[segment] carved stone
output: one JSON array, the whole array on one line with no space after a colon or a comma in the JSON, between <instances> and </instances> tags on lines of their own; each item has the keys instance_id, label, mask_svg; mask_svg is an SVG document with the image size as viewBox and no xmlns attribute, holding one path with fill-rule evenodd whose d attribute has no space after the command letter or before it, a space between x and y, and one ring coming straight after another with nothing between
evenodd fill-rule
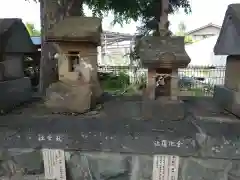
<instances>
[{"instance_id":1,"label":"carved stone","mask_svg":"<svg viewBox=\"0 0 240 180\"><path fill-rule=\"evenodd\" d=\"M61 109L61 111L70 111L82 113L90 109L95 103L97 98L101 96L102 92L97 74L97 46L99 45L100 41L102 27L101 26L101 20L97 18L83 17L67 17L58 23L48 32L47 41L55 42L55 47L58 53L56 55L58 63L58 73L60 82L57 82L48 88L47 93L47 100L46 105L51 108Z\"/></svg>"},{"instance_id":2,"label":"carved stone","mask_svg":"<svg viewBox=\"0 0 240 180\"><path fill-rule=\"evenodd\" d=\"M184 38L182 37L161 37L147 36L149 37L145 37L140 41L139 50L139 55L143 66L148 67L152 67L171 68L169 69L176 68L183 68L187 66L190 62L190 59L186 52L184 48Z\"/></svg>"},{"instance_id":3,"label":"carved stone","mask_svg":"<svg viewBox=\"0 0 240 180\"><path fill-rule=\"evenodd\" d=\"M47 35L46 37L47 41L60 42L66 41L79 42L89 42L93 43L100 44L101 38L102 27L101 24L101 19L93 17L72 16L68 16L70 17L65 17L63 20L56 24L53 28L49 30Z\"/></svg>"}]
</instances>

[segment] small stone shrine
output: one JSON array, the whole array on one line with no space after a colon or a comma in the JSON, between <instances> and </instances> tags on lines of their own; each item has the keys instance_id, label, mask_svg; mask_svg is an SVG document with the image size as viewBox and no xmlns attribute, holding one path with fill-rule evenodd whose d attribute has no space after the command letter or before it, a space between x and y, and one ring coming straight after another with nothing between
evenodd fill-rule
<instances>
[{"instance_id":1,"label":"small stone shrine","mask_svg":"<svg viewBox=\"0 0 240 180\"><path fill-rule=\"evenodd\" d=\"M172 100L175 100L178 95L179 88L178 87L178 68L184 68L190 63L190 59L185 51L184 46L184 37L171 37L165 36L167 37L160 36L158 37L151 36L145 37L141 40L139 47L140 57L142 63L144 67L148 68L148 86L155 86L154 91L149 94L149 99L155 99L159 96L170 96ZM156 84L159 78L164 78L164 84Z\"/></svg>"},{"instance_id":2,"label":"small stone shrine","mask_svg":"<svg viewBox=\"0 0 240 180\"><path fill-rule=\"evenodd\" d=\"M58 67L59 81L51 85L47 90L47 98L46 105L51 108L55 108L61 111L82 113L89 110L95 104L96 100L102 93L97 74L97 47L101 42L101 34L102 30L101 21L99 18L74 16L75 17L68 17L56 24L49 31L46 38L48 42L53 42L58 53L54 55L58 62Z\"/></svg>"},{"instance_id":3,"label":"small stone shrine","mask_svg":"<svg viewBox=\"0 0 240 180\"><path fill-rule=\"evenodd\" d=\"M32 94L31 83L29 78L25 77L23 64L24 62L24 58L26 54L33 53L37 52L37 50L32 42L28 32L24 24L21 19L13 18L6 18L4 19L0 19L0 111L3 112L7 111L22 103L31 99Z\"/></svg>"},{"instance_id":4,"label":"small stone shrine","mask_svg":"<svg viewBox=\"0 0 240 180\"><path fill-rule=\"evenodd\" d=\"M158 26L159 36L155 36L145 37L140 40L138 50L139 48L139 54L143 67L148 68L148 77L146 91L144 95L146 99L157 99L158 96L170 97L170 100L177 100L179 94L178 79L178 68L184 68L190 63L190 59L186 52L184 48L184 37L172 37L170 36L168 16L169 12L169 0L162 0L161 5L161 11L160 20Z\"/></svg>"},{"instance_id":5,"label":"small stone shrine","mask_svg":"<svg viewBox=\"0 0 240 180\"><path fill-rule=\"evenodd\" d=\"M240 4L230 4L227 9L221 30L216 44L214 48L214 53L217 55L227 55L225 75L225 79L224 86L216 86L215 88L214 97L215 101L229 111L234 114L240 117L240 60Z\"/></svg>"}]
</instances>

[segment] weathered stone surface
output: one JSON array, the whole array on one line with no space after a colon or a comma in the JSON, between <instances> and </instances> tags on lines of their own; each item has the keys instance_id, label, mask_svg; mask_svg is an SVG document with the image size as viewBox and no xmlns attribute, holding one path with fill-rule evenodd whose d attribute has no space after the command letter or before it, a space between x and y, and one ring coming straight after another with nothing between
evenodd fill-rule
<instances>
[{"instance_id":1,"label":"weathered stone surface","mask_svg":"<svg viewBox=\"0 0 240 180\"><path fill-rule=\"evenodd\" d=\"M95 179L110 180L116 179L119 180L136 180L140 179L144 180L148 180L152 178L153 166L155 165L153 162L153 156L149 155L141 155L125 154L102 152L75 152L71 151L66 153L67 180L79 180L79 178L83 178L87 180L91 180L93 176ZM210 180L234 180L240 178L240 167L239 169L240 161L237 159L234 160L230 159L222 159L210 158L204 159L196 157L190 156L192 157L180 157L178 172L178 179L189 180L203 180L201 179ZM1 180L31 180L40 179L44 180L44 176L43 173L36 173L35 175L31 175L26 173L19 174L15 172L12 172L8 169L5 173L0 175ZM4 167L2 165L14 157L13 156L1 162L0 171L4 170ZM11 178L8 174L12 173ZM19 168L23 168L21 165Z\"/></svg>"},{"instance_id":2,"label":"weathered stone surface","mask_svg":"<svg viewBox=\"0 0 240 180\"><path fill-rule=\"evenodd\" d=\"M214 91L214 95L213 97L216 103L223 108L226 109L236 115L240 117L240 92L237 92L233 90L227 88L223 86L215 86Z\"/></svg>"},{"instance_id":3,"label":"weathered stone surface","mask_svg":"<svg viewBox=\"0 0 240 180\"><path fill-rule=\"evenodd\" d=\"M240 56L228 56L226 62L225 79L224 86L232 90L238 91L239 90L240 80L240 71L239 73L240 65Z\"/></svg>"},{"instance_id":4,"label":"weathered stone surface","mask_svg":"<svg viewBox=\"0 0 240 180\"><path fill-rule=\"evenodd\" d=\"M90 180L92 176L93 178L106 180L113 179L123 180L127 179L136 180L140 179L147 180L151 179L153 163L152 155L157 154L167 154L180 156L179 179L202 180L202 179L211 180L232 180L239 179L240 175L239 162L240 164L240 145L239 141L240 133L240 123L239 119L227 113L222 109L214 105L211 98L192 98L185 99L181 104L184 108L184 118L176 121L177 110L175 109L176 105L169 103L162 104L161 109L157 103L155 109L159 114L155 115L151 121L143 121L130 118L135 114L129 110L134 108L134 102L139 99L131 100L126 98L123 102L119 101L108 105L115 112L110 116L105 115L89 116L84 115L76 116L51 115L46 113L41 114L41 109L37 108L32 111L35 113L19 114L10 114L1 118L0 125L1 129L0 134L0 145L6 149L10 149L14 147L23 148L34 148L38 147L55 148L61 148L67 150L66 160L67 172L69 180L76 180L83 176ZM1 155L0 168L0 173L9 175L10 170L5 171L2 165L9 164L17 164L17 167L37 170L41 165L41 160L37 160L40 157L31 151L17 155L16 150L12 151L8 150L5 156ZM124 117L115 113L119 113L123 107ZM32 159L33 157L38 163L27 161ZM168 106L169 111L164 110L165 106ZM164 114L169 114L164 120ZM50 134L52 139L48 140ZM169 115L171 109L172 116ZM76 152L78 150L83 152Z\"/></svg>"},{"instance_id":5,"label":"weathered stone surface","mask_svg":"<svg viewBox=\"0 0 240 180\"><path fill-rule=\"evenodd\" d=\"M178 100L171 100L171 97L159 97L157 100L153 101L151 101L145 100L141 102L141 112L143 119L147 119L146 118L149 120L154 119L157 117L161 117L160 121L169 120L170 117L172 121L173 120L181 120L184 118L185 112L183 104L183 102Z\"/></svg>"},{"instance_id":6,"label":"weathered stone surface","mask_svg":"<svg viewBox=\"0 0 240 180\"><path fill-rule=\"evenodd\" d=\"M29 78L26 77L24 78L8 81L6 81L0 82L0 110L5 111L7 111L22 103L30 100L32 96L32 90L31 83Z\"/></svg>"},{"instance_id":7,"label":"weathered stone surface","mask_svg":"<svg viewBox=\"0 0 240 180\"><path fill-rule=\"evenodd\" d=\"M239 27L240 19L240 4L229 4L228 8L227 8L221 30L218 39L214 48L214 53L217 55L239 55L240 53L240 44L239 39L240 25Z\"/></svg>"},{"instance_id":8,"label":"weathered stone surface","mask_svg":"<svg viewBox=\"0 0 240 180\"><path fill-rule=\"evenodd\" d=\"M55 83L50 86L47 90L46 102L45 103L47 107L52 109L53 110L61 112L74 112L83 113L89 110L90 110L92 104L95 100L93 99L92 92L91 84L84 84L76 82L64 81L65 82L61 81Z\"/></svg>"},{"instance_id":9,"label":"weathered stone surface","mask_svg":"<svg viewBox=\"0 0 240 180\"><path fill-rule=\"evenodd\" d=\"M231 107L232 103L233 105L235 100L234 95L235 92L230 89L227 88L223 86L215 86L214 89L214 93L213 98L216 103L221 106L225 108L226 107Z\"/></svg>"},{"instance_id":10,"label":"weathered stone surface","mask_svg":"<svg viewBox=\"0 0 240 180\"><path fill-rule=\"evenodd\" d=\"M178 120L183 119L184 115L184 106L181 104L184 102L178 101L173 101L168 98L170 97L160 97L159 99L155 100L145 100L131 101L117 100L119 99L114 100L104 103L105 114L111 119L115 119L116 117L125 119L146 120L157 119L155 118L160 117L159 121L170 120L168 119L174 120ZM171 113L174 111L176 113Z\"/></svg>"},{"instance_id":11,"label":"weathered stone surface","mask_svg":"<svg viewBox=\"0 0 240 180\"><path fill-rule=\"evenodd\" d=\"M40 150L28 149L4 149L6 150L1 150L1 154L0 159L1 159L0 172L0 177L1 179L12 180L17 179L15 180L36 179L39 177L43 177L40 179L44 179L43 176L44 172L43 165L43 161Z\"/></svg>"},{"instance_id":12,"label":"weathered stone surface","mask_svg":"<svg viewBox=\"0 0 240 180\"><path fill-rule=\"evenodd\" d=\"M170 68L174 67L176 68L185 67L190 63L190 59L186 52L184 48L184 38L182 37L162 37L148 36L140 40L139 45L139 55L142 62L144 66L149 67L155 67Z\"/></svg>"},{"instance_id":13,"label":"weathered stone surface","mask_svg":"<svg viewBox=\"0 0 240 180\"><path fill-rule=\"evenodd\" d=\"M72 169L77 169L75 173L71 172L71 180L76 180L82 177L83 171L85 174L85 179L91 179L91 177L99 178L103 179L107 179L128 180L128 179L135 180L141 179L144 180L148 180L152 178L153 166L156 164L153 164L153 157L146 155L137 155L137 156L128 154L122 155L114 153L115 154L105 153L79 153L81 152L76 153L70 152L70 154L74 154L67 164L76 164ZM200 180L204 179L209 180L223 180L227 179L232 180L238 179L240 176L239 160L208 159L204 159L193 157L181 157L178 170L178 179L189 180Z\"/></svg>"},{"instance_id":14,"label":"weathered stone surface","mask_svg":"<svg viewBox=\"0 0 240 180\"><path fill-rule=\"evenodd\" d=\"M64 93L68 95L68 98L64 96L65 102L69 99L67 103L64 103L60 106L67 111L73 111L81 113L90 110L90 106L94 106L96 103L96 99L100 97L103 92L98 79L97 68L97 46L81 43L66 43L62 42L55 46L58 47L58 51L60 52L58 59L58 68L59 80L62 82L58 82L48 88L48 99L52 99L52 100L47 103L49 107L53 107L53 105L49 106L49 103L53 101L53 99L51 96L55 96L54 94L58 93L62 98L64 95L60 93L58 89L64 89ZM71 49L77 50L76 54L72 58L71 54L67 54L73 50ZM74 98L73 95L75 92L75 99L70 99L70 98ZM78 107L77 111L73 106ZM62 106L65 104L65 108ZM50 94L50 92L55 92L53 93Z\"/></svg>"},{"instance_id":15,"label":"weathered stone surface","mask_svg":"<svg viewBox=\"0 0 240 180\"><path fill-rule=\"evenodd\" d=\"M48 33L47 36L47 40L50 41L71 41L86 42L86 41L95 43L100 44L101 40L101 31L102 33L101 19L94 17L73 16L69 16L71 17L65 17L63 20L56 24L54 26Z\"/></svg>"}]
</instances>

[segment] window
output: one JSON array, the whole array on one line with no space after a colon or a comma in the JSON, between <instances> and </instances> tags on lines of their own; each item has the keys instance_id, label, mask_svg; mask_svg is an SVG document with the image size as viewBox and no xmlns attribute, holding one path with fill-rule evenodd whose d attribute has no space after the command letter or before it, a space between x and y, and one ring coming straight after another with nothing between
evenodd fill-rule
<instances>
[{"instance_id":1,"label":"window","mask_svg":"<svg viewBox=\"0 0 240 180\"><path fill-rule=\"evenodd\" d=\"M74 72L75 66L79 64L80 59L79 56L79 52L77 52L73 51L75 52L70 52L68 53L69 67L69 72Z\"/></svg>"}]
</instances>

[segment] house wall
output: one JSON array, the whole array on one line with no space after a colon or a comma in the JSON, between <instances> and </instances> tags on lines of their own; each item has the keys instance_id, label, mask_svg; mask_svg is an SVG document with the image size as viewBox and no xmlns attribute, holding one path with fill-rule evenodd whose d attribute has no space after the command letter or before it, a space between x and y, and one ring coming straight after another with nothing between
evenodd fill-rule
<instances>
[{"instance_id":1,"label":"house wall","mask_svg":"<svg viewBox=\"0 0 240 180\"><path fill-rule=\"evenodd\" d=\"M203 29L199 30L189 34L191 37L192 35L193 40L201 40L205 38L217 35L218 36L220 32L220 28L218 28L211 26L212 27L207 27Z\"/></svg>"},{"instance_id":2,"label":"house wall","mask_svg":"<svg viewBox=\"0 0 240 180\"><path fill-rule=\"evenodd\" d=\"M226 87L233 90L239 90L240 86L240 56L228 56L227 59L225 75L225 87Z\"/></svg>"}]
</instances>

